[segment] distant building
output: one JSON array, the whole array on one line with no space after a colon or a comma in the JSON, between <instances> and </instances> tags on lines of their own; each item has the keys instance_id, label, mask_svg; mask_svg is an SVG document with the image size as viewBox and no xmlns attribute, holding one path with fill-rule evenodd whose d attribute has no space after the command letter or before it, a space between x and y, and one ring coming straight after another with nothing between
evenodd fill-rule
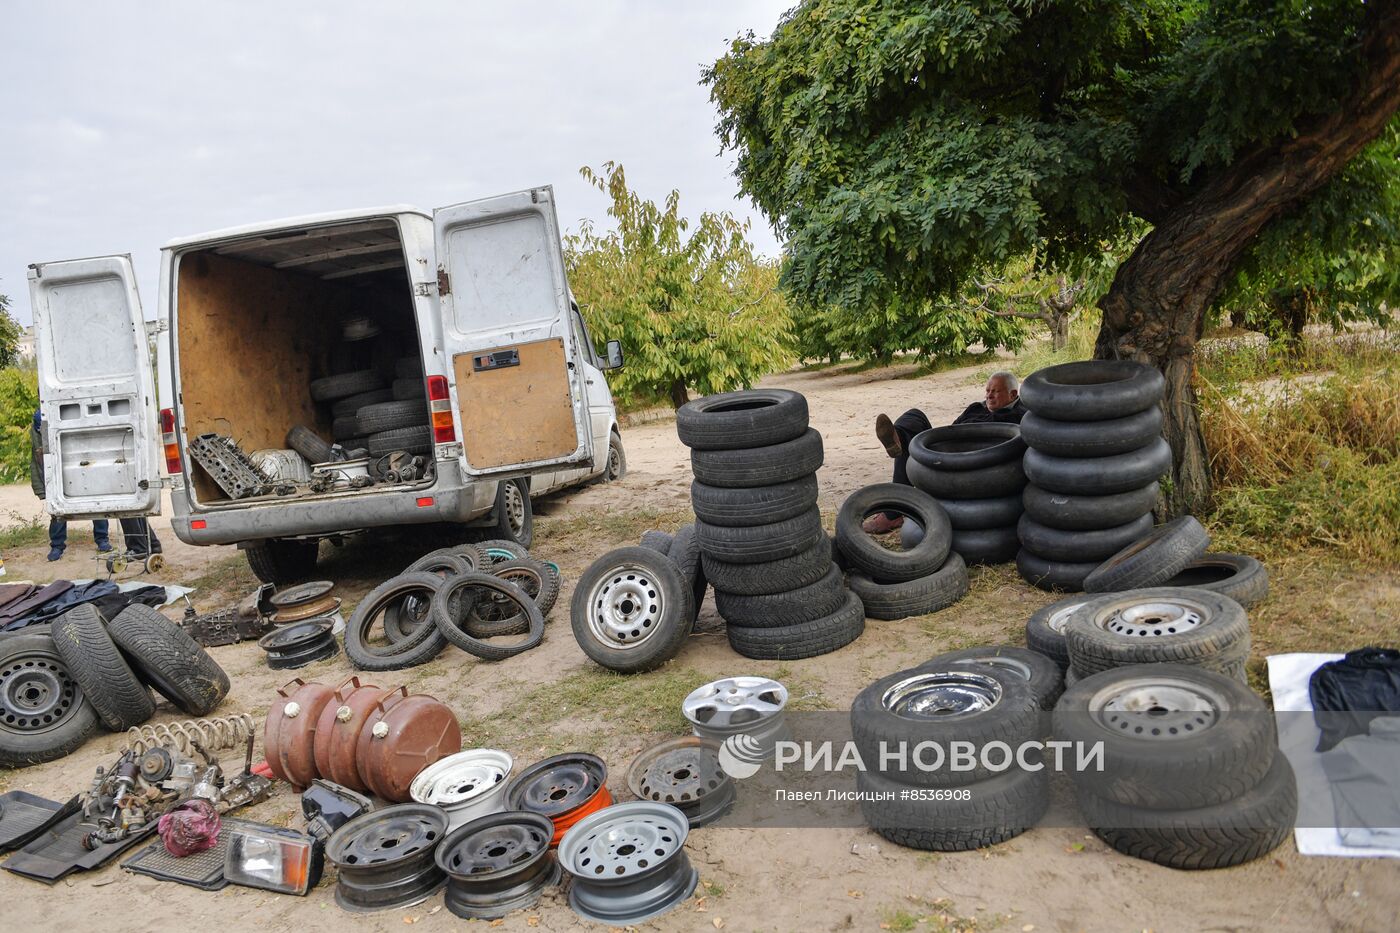
<instances>
[{"instance_id":1,"label":"distant building","mask_svg":"<svg viewBox=\"0 0 1400 933\"><path fill-rule=\"evenodd\" d=\"M33 360L35 353L35 327L32 325L25 328L17 341L16 352L17 359L22 360Z\"/></svg>"}]
</instances>

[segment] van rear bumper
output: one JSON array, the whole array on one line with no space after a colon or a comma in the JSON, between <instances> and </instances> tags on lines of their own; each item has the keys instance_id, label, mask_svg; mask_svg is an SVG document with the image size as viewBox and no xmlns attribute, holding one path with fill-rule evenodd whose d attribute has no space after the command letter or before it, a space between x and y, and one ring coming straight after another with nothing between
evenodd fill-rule
<instances>
[{"instance_id":1,"label":"van rear bumper","mask_svg":"<svg viewBox=\"0 0 1400 933\"><path fill-rule=\"evenodd\" d=\"M439 522L468 522L489 514L494 504L497 482L461 482L455 463L439 463L439 479L433 486L378 492L364 492L312 501L267 501L240 507L191 511L187 489L172 492L173 517L170 521L178 539L190 545L222 545L267 539L331 534L374 527ZM204 527L193 527L193 522L202 522Z\"/></svg>"}]
</instances>

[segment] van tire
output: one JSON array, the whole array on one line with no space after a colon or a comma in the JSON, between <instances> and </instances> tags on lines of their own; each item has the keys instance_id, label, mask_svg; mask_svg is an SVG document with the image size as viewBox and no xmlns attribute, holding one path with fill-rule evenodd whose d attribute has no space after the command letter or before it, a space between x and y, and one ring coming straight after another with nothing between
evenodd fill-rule
<instances>
[{"instance_id":1,"label":"van tire","mask_svg":"<svg viewBox=\"0 0 1400 933\"><path fill-rule=\"evenodd\" d=\"M282 584L301 581L309 577L315 570L320 541L311 540L269 539L246 547L244 553L250 567L256 577L263 583Z\"/></svg>"},{"instance_id":2,"label":"van tire","mask_svg":"<svg viewBox=\"0 0 1400 933\"><path fill-rule=\"evenodd\" d=\"M378 403L364 407L356 415L361 434L375 434L393 430L430 424L427 403L423 400L414 399Z\"/></svg>"},{"instance_id":3,"label":"van tire","mask_svg":"<svg viewBox=\"0 0 1400 933\"><path fill-rule=\"evenodd\" d=\"M796 517L817 504L818 488L815 473L781 484L740 489L711 486L696 480L691 483L691 500L697 519L712 526L750 527L770 524Z\"/></svg>"},{"instance_id":4,"label":"van tire","mask_svg":"<svg viewBox=\"0 0 1400 933\"><path fill-rule=\"evenodd\" d=\"M865 628L866 620L862 603L856 594L847 591L844 603L833 613L809 622L777 627L753 628L731 625L726 626L726 633L731 647L741 656L756 660L795 660L818 656L836 651L859 638Z\"/></svg>"},{"instance_id":5,"label":"van tire","mask_svg":"<svg viewBox=\"0 0 1400 933\"><path fill-rule=\"evenodd\" d=\"M914 800L899 779L873 769L857 771L856 786L861 793L860 810L867 825L877 834L899 846L928 851L965 851L989 847L1020 835L1035 826L1043 817L1050 801L1048 773L1015 768L968 785L969 797L932 797Z\"/></svg>"},{"instance_id":6,"label":"van tire","mask_svg":"<svg viewBox=\"0 0 1400 933\"><path fill-rule=\"evenodd\" d=\"M1084 580L1085 592L1104 593L1157 587L1162 585L1207 551L1210 541L1209 534L1194 516L1186 515L1162 525L1111 555Z\"/></svg>"},{"instance_id":7,"label":"van tire","mask_svg":"<svg viewBox=\"0 0 1400 933\"><path fill-rule=\"evenodd\" d=\"M527 481L520 479L513 479L499 482L493 510L496 521L493 531L495 537L515 542L527 550L533 542L533 511ZM509 491L513 487L518 493L518 499ZM512 519L512 509L515 515Z\"/></svg>"},{"instance_id":8,"label":"van tire","mask_svg":"<svg viewBox=\"0 0 1400 933\"><path fill-rule=\"evenodd\" d=\"M426 388L421 375L416 377L395 379L391 387L391 393L394 400L414 400L426 398Z\"/></svg>"},{"instance_id":9,"label":"van tire","mask_svg":"<svg viewBox=\"0 0 1400 933\"><path fill-rule=\"evenodd\" d=\"M649 530L642 532L638 546L650 549L662 554L668 554L672 543L673 537L670 533L658 530Z\"/></svg>"},{"instance_id":10,"label":"van tire","mask_svg":"<svg viewBox=\"0 0 1400 933\"><path fill-rule=\"evenodd\" d=\"M723 561L731 563L758 563L775 561L807 550L823 537L821 516L818 508L814 507L795 517L771 524L745 527L715 526L702 522L696 523L701 551Z\"/></svg>"},{"instance_id":11,"label":"van tire","mask_svg":"<svg viewBox=\"0 0 1400 933\"><path fill-rule=\"evenodd\" d=\"M880 583L898 583L931 575L943 566L951 545L951 525L941 506L928 494L903 484L885 483L865 487L849 496L839 510L835 524L838 545L851 567ZM910 516L924 529L924 536L912 549L896 552L885 549L861 528L864 519L875 512L892 510Z\"/></svg>"},{"instance_id":12,"label":"van tire","mask_svg":"<svg viewBox=\"0 0 1400 933\"><path fill-rule=\"evenodd\" d=\"M702 552L701 560L705 577L716 591L749 596L767 595L786 592L814 584L826 574L832 561L832 546L827 540L819 539L810 549L793 556L770 562L743 564L733 564L718 560Z\"/></svg>"},{"instance_id":13,"label":"van tire","mask_svg":"<svg viewBox=\"0 0 1400 933\"><path fill-rule=\"evenodd\" d=\"M691 401L676 412L677 432L681 443L695 450L727 450L770 446L795 439L808 430L808 405L805 397L794 391L782 389L755 389L715 394Z\"/></svg>"},{"instance_id":14,"label":"van tire","mask_svg":"<svg viewBox=\"0 0 1400 933\"><path fill-rule=\"evenodd\" d=\"M726 623L746 628L763 628L793 625L813 621L836 612L847 602L847 592L840 569L832 564L826 574L815 583L782 593L750 596L717 591L715 599L716 609Z\"/></svg>"},{"instance_id":15,"label":"van tire","mask_svg":"<svg viewBox=\"0 0 1400 933\"><path fill-rule=\"evenodd\" d=\"M371 456L380 456L398 451L404 451L411 454L428 455L432 453L432 437L431 428L425 424L417 426L387 430L370 435L366 442Z\"/></svg>"},{"instance_id":16,"label":"van tire","mask_svg":"<svg viewBox=\"0 0 1400 933\"><path fill-rule=\"evenodd\" d=\"M908 456L927 468L955 472L965 472L985 469L1011 462L1019 463L1026 449L1018 424L985 422L959 424L927 429L912 437L908 446ZM937 445L958 447L976 445L964 450L941 450Z\"/></svg>"},{"instance_id":17,"label":"van tire","mask_svg":"<svg viewBox=\"0 0 1400 933\"><path fill-rule=\"evenodd\" d=\"M125 656L139 678L184 712L192 716L206 716L217 708L230 691L230 682L226 673L201 645L182 629L153 608L140 604L131 604L108 624L108 634Z\"/></svg>"},{"instance_id":18,"label":"van tire","mask_svg":"<svg viewBox=\"0 0 1400 933\"><path fill-rule=\"evenodd\" d=\"M331 407L332 418L338 418L355 415L360 409L369 405L393 400L392 390L386 388L382 388L352 396L334 402Z\"/></svg>"},{"instance_id":19,"label":"van tire","mask_svg":"<svg viewBox=\"0 0 1400 933\"><path fill-rule=\"evenodd\" d=\"M362 370L329 376L314 380L310 383L310 392L312 400L320 402L332 401L383 388L385 382L375 370Z\"/></svg>"},{"instance_id":20,"label":"van tire","mask_svg":"<svg viewBox=\"0 0 1400 933\"><path fill-rule=\"evenodd\" d=\"M609 437L608 459L603 471L599 477L599 481L608 483L617 482L625 476L627 471L627 463L625 451L620 436L616 431L611 431Z\"/></svg>"},{"instance_id":21,"label":"van tire","mask_svg":"<svg viewBox=\"0 0 1400 933\"><path fill-rule=\"evenodd\" d=\"M956 603L969 591L969 581L966 564L958 553L952 552L939 570L929 575L905 582L884 584L875 582L860 572L850 573L848 580L849 589L861 600L866 617L881 620L895 620L932 613Z\"/></svg>"},{"instance_id":22,"label":"van tire","mask_svg":"<svg viewBox=\"0 0 1400 933\"><path fill-rule=\"evenodd\" d=\"M693 616L692 596L682 571L670 558L647 548L626 547L609 551L589 565L575 585L570 604L571 629L580 648L592 661L609 670L629 674L653 670L675 657L691 632ZM612 598L608 593L626 575L650 584L655 618L644 635L640 625L631 640L613 629Z\"/></svg>"},{"instance_id":23,"label":"van tire","mask_svg":"<svg viewBox=\"0 0 1400 933\"><path fill-rule=\"evenodd\" d=\"M72 677L92 704L104 726L115 733L145 722L154 714L155 707L149 691L132 670L106 631L105 622L96 608L87 603L75 607L54 620L51 631L55 647Z\"/></svg>"},{"instance_id":24,"label":"van tire","mask_svg":"<svg viewBox=\"0 0 1400 933\"><path fill-rule=\"evenodd\" d=\"M331 458L331 445L309 428L302 425L296 425L289 430L286 439L286 446L295 451L312 464L328 463Z\"/></svg>"}]
</instances>

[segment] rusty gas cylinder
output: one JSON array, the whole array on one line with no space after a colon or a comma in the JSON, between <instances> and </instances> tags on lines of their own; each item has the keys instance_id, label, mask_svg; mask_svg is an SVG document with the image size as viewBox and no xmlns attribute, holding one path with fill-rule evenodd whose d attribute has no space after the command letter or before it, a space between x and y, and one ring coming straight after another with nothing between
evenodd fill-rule
<instances>
[{"instance_id":1,"label":"rusty gas cylinder","mask_svg":"<svg viewBox=\"0 0 1400 933\"><path fill-rule=\"evenodd\" d=\"M315 763L320 776L362 793L368 789L360 777L355 759L357 739L366 717L380 698L389 692L371 684L363 684L353 675L338 687L333 698L322 711L318 722L314 746Z\"/></svg>"},{"instance_id":2,"label":"rusty gas cylinder","mask_svg":"<svg viewBox=\"0 0 1400 933\"><path fill-rule=\"evenodd\" d=\"M408 695L407 688L400 688L376 703L361 730L356 750L361 777L373 793L386 800L405 801L411 799L410 786L414 777L427 766L461 749L460 726L452 709L429 695Z\"/></svg>"},{"instance_id":3,"label":"rusty gas cylinder","mask_svg":"<svg viewBox=\"0 0 1400 933\"><path fill-rule=\"evenodd\" d=\"M324 708L333 698L334 690L329 686L317 683L306 683L297 678L282 686L267 715L264 732L264 750L270 768L276 776L302 790L318 776L314 755L314 738L319 718Z\"/></svg>"}]
</instances>

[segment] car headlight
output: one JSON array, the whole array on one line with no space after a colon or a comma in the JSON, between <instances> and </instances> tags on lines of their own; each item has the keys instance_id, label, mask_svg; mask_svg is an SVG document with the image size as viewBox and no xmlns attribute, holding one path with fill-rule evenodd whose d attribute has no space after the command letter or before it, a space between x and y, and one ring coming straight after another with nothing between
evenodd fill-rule
<instances>
[{"instance_id":1,"label":"car headlight","mask_svg":"<svg viewBox=\"0 0 1400 933\"><path fill-rule=\"evenodd\" d=\"M311 836L279 827L263 824L245 823L231 829L225 864L225 877L230 883L303 896L319 882L324 862L322 843Z\"/></svg>"}]
</instances>

